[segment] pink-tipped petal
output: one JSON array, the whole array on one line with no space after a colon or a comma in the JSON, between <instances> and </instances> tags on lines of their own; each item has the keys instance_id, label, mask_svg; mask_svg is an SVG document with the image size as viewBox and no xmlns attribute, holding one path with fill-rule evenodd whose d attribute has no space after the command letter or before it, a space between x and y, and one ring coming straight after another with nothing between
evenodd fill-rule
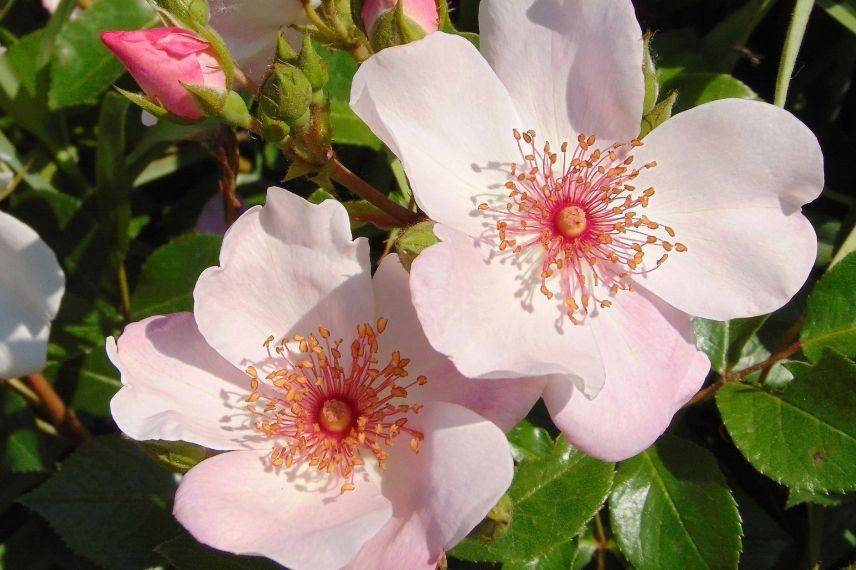
<instances>
[{"instance_id":1,"label":"pink-tipped petal","mask_svg":"<svg viewBox=\"0 0 856 570\"><path fill-rule=\"evenodd\" d=\"M565 140L573 143L577 134L595 135L602 141L627 140L638 135L644 98L644 82L642 72L642 35L630 0L483 0L480 7L481 51L508 89L520 112L531 124L522 125L520 130L535 129L541 141L549 140L556 148Z\"/></svg>"},{"instance_id":2,"label":"pink-tipped petal","mask_svg":"<svg viewBox=\"0 0 856 570\"><path fill-rule=\"evenodd\" d=\"M174 512L177 519L200 542L221 550L238 554L265 556L294 570L338 570L350 562L364 544L376 534L391 517L392 506L372 481L357 481L355 490L342 493L338 481L305 469L274 470L265 455L257 452L238 451L226 453L204 461L185 475L176 494Z\"/></svg>"},{"instance_id":3,"label":"pink-tipped petal","mask_svg":"<svg viewBox=\"0 0 856 570\"><path fill-rule=\"evenodd\" d=\"M410 276L402 266L397 255L389 255L382 260L373 280L377 316L388 319L387 332L378 340L385 351L399 350L403 357L411 359L410 377L425 375L429 379L422 388L414 387L411 391L413 403L424 403L436 401L460 404L496 424L506 432L525 417L540 397L545 383L541 378L479 380L467 378L460 374L448 358L432 348L421 327L412 301L409 282Z\"/></svg>"},{"instance_id":4,"label":"pink-tipped petal","mask_svg":"<svg viewBox=\"0 0 856 570\"><path fill-rule=\"evenodd\" d=\"M308 23L301 0L209 0L211 16L210 25L221 35L227 44L236 64L249 79L258 85L261 81L267 68L273 63L276 51L277 40L281 29L285 32L287 40L292 46L299 47L302 35L290 27L295 24Z\"/></svg>"},{"instance_id":5,"label":"pink-tipped petal","mask_svg":"<svg viewBox=\"0 0 856 570\"><path fill-rule=\"evenodd\" d=\"M477 206L489 197L506 194L507 165L519 159L512 129L521 127L515 108L505 88L472 44L460 37L437 32L417 42L384 50L369 59L355 75L351 95L351 107L394 152L401 159L419 205L432 219L477 236L487 227L484 217L478 215Z\"/></svg>"},{"instance_id":6,"label":"pink-tipped petal","mask_svg":"<svg viewBox=\"0 0 856 570\"><path fill-rule=\"evenodd\" d=\"M632 292L619 292L612 307L588 319L599 344L609 355L604 361L607 375L602 389L594 399L587 399L565 380L553 380L545 389L544 400L555 422L572 444L592 456L608 461L619 461L635 455L650 446L667 428L673 416L700 388L710 367L709 359L696 348L693 330L688 316L665 303L639 287Z\"/></svg>"},{"instance_id":7,"label":"pink-tipped petal","mask_svg":"<svg viewBox=\"0 0 856 570\"><path fill-rule=\"evenodd\" d=\"M4 212L0 212L0 286L0 379L17 377L40 371L45 365L50 326L59 309L65 289L65 277L54 253L32 228Z\"/></svg>"},{"instance_id":8,"label":"pink-tipped petal","mask_svg":"<svg viewBox=\"0 0 856 570\"><path fill-rule=\"evenodd\" d=\"M523 271L511 259L496 256L494 248L452 229L438 224L434 230L442 242L427 249L414 261L411 271L411 285L414 305L427 337L435 349L449 356L461 373L470 378L501 378L530 377L558 374L570 378L589 395L595 395L603 383L603 357L608 354L598 347L594 336L588 326L575 326L564 315L557 303L550 302L538 292L538 281L532 282L522 280Z\"/></svg>"},{"instance_id":9,"label":"pink-tipped petal","mask_svg":"<svg viewBox=\"0 0 856 570\"><path fill-rule=\"evenodd\" d=\"M430 33L439 30L439 18L437 0L403 0L403 9L405 16L420 26L425 33ZM366 0L362 5L361 15L365 28L370 35L379 17L389 11L396 8L398 0Z\"/></svg>"},{"instance_id":10,"label":"pink-tipped petal","mask_svg":"<svg viewBox=\"0 0 856 570\"><path fill-rule=\"evenodd\" d=\"M408 424L426 435L417 455L411 452L408 442L400 438L391 452L388 467L383 477L382 492L393 504L393 517L376 537L367 543L350 567L355 570L365 568L388 570L403 568L418 570L434 568L443 550L451 548L479 523L509 487L514 474L509 445L502 432L495 426L471 411L453 404L435 403L429 405Z\"/></svg>"},{"instance_id":11,"label":"pink-tipped petal","mask_svg":"<svg viewBox=\"0 0 856 570\"><path fill-rule=\"evenodd\" d=\"M116 342L112 337L107 340L108 356L121 373L122 389L111 399L111 409L114 420L122 432L137 440L185 441L220 450L269 447L271 443L252 431L243 401L250 393L248 377L216 353L202 338L191 313L177 313L166 316L158 316L128 325Z\"/></svg>"},{"instance_id":12,"label":"pink-tipped petal","mask_svg":"<svg viewBox=\"0 0 856 570\"><path fill-rule=\"evenodd\" d=\"M638 279L646 288L686 313L720 321L769 313L784 305L805 282L816 256L816 234L801 212L801 206L815 199L824 187L823 158L816 138L806 126L788 112L762 102L732 99L713 102L676 115L647 136L636 157L637 165L657 161L657 167L644 171L633 184L640 188L653 186L656 192L645 212L652 219L675 229L675 241L686 245L687 252L674 254L661 267Z\"/></svg>"},{"instance_id":13,"label":"pink-tipped petal","mask_svg":"<svg viewBox=\"0 0 856 570\"><path fill-rule=\"evenodd\" d=\"M339 202L329 200L317 206L283 189L270 188L266 206L251 209L236 222L225 236L220 256L220 267L209 268L201 275L194 291L195 314L199 329L209 344L229 361L242 369L266 361L268 354L263 344L271 334L277 342L282 338L316 333L320 325L332 331L335 337L351 338L358 324L372 321L374 310L369 265L369 249L366 239L352 240L347 211Z\"/></svg>"}]
</instances>

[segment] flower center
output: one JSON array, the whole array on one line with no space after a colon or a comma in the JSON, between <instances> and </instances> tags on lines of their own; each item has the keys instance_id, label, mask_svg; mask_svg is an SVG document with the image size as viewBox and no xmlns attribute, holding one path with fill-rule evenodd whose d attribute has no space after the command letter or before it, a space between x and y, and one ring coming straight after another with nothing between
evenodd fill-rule
<instances>
[{"instance_id":1,"label":"flower center","mask_svg":"<svg viewBox=\"0 0 856 570\"><path fill-rule=\"evenodd\" d=\"M559 233L568 238L574 238L579 236L587 229L587 217L585 211L581 208L577 206L569 206L560 210L556 220L556 227Z\"/></svg>"},{"instance_id":2,"label":"flower center","mask_svg":"<svg viewBox=\"0 0 856 570\"><path fill-rule=\"evenodd\" d=\"M289 468L304 461L317 470L345 480L341 487L342 493L354 489L355 470L363 466L365 452L373 455L383 470L388 457L387 449L401 433L410 436L410 449L417 454L424 435L407 426L410 414L417 414L423 407L410 401L409 391L428 382L424 375L403 383L409 374L407 370L410 360L393 351L386 365L378 367L378 338L387 327L387 319L380 318L374 325L367 323L358 325L355 338L349 346L349 357L345 357L342 339L332 340L330 330L318 326L318 334L283 339L275 345L273 335L264 342L273 365L271 371L262 378L258 369L252 366L247 369L252 392L246 400L255 430L276 441L270 458L274 466Z\"/></svg>"},{"instance_id":3,"label":"flower center","mask_svg":"<svg viewBox=\"0 0 856 570\"><path fill-rule=\"evenodd\" d=\"M340 434L350 430L352 426L353 418L353 413L350 406L346 403L337 399L330 399L323 403L319 417L319 425L325 430L334 434Z\"/></svg>"},{"instance_id":4,"label":"flower center","mask_svg":"<svg viewBox=\"0 0 856 570\"><path fill-rule=\"evenodd\" d=\"M644 170L656 167L656 161L633 168L633 149L644 145L637 139L600 148L595 147L596 136L578 135L576 148L570 153L567 141L561 144L561 154L553 152L549 141L538 149L535 131L518 132L513 133L522 157L521 163L512 164L506 186L509 192L506 198L479 204L478 210L495 221L499 251L516 255L522 264L537 260L534 270L540 275L540 292L550 300L558 293L565 313L576 325L596 306L608 309L619 290L632 291L631 275L647 273L666 262L671 252L687 252L686 245L671 241L676 235L672 228L650 219L643 212L656 192L652 186L640 191L631 183Z\"/></svg>"}]
</instances>

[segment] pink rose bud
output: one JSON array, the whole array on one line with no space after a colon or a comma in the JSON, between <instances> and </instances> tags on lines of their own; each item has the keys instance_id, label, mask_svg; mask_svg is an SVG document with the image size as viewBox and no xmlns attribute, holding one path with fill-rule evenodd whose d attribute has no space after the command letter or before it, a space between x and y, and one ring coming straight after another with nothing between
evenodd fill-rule
<instances>
[{"instance_id":1,"label":"pink rose bud","mask_svg":"<svg viewBox=\"0 0 856 570\"><path fill-rule=\"evenodd\" d=\"M437 0L402 0L404 15L421 29L425 36L439 29L439 17ZM370 36L374 35L376 26L384 15L388 15L396 7L398 0L366 0L363 5L361 15L366 31Z\"/></svg>"},{"instance_id":2,"label":"pink rose bud","mask_svg":"<svg viewBox=\"0 0 856 570\"><path fill-rule=\"evenodd\" d=\"M188 30L175 27L147 30L125 31L110 31L102 33L101 40L122 62L149 98L177 116L193 120L202 118L204 114L183 84L203 86L218 91L226 91L226 77L211 45Z\"/></svg>"}]
</instances>

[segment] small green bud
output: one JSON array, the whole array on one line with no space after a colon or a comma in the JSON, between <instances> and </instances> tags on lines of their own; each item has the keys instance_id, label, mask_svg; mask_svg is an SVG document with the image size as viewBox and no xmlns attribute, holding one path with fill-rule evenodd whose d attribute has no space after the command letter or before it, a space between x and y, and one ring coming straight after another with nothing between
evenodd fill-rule
<instances>
[{"instance_id":1,"label":"small green bud","mask_svg":"<svg viewBox=\"0 0 856 570\"><path fill-rule=\"evenodd\" d=\"M261 104L260 109L264 116L274 121L282 120L291 125L300 124L308 114L311 97L313 92L311 84L302 71L293 65L285 63L276 63L262 88Z\"/></svg>"},{"instance_id":2,"label":"small green bud","mask_svg":"<svg viewBox=\"0 0 856 570\"><path fill-rule=\"evenodd\" d=\"M378 51L385 48L409 43L425 37L427 31L404 12L404 4L402 0L398 0L394 9L386 11L378 16L372 27L371 42L374 49Z\"/></svg>"},{"instance_id":3,"label":"small green bud","mask_svg":"<svg viewBox=\"0 0 856 570\"><path fill-rule=\"evenodd\" d=\"M287 40L283 31L278 37L277 46L277 59L282 62L287 63L292 63L296 61L298 57L297 53Z\"/></svg>"},{"instance_id":4,"label":"small green bud","mask_svg":"<svg viewBox=\"0 0 856 570\"><path fill-rule=\"evenodd\" d=\"M302 47L297 64L308 80L314 91L319 91L325 86L329 78L326 64L314 47L310 37L307 34L303 39Z\"/></svg>"}]
</instances>

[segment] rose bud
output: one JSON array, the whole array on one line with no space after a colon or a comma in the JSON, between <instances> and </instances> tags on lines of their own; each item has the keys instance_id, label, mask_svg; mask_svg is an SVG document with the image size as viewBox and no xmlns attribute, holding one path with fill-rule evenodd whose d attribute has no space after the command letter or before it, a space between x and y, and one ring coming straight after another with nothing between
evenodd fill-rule
<instances>
[{"instance_id":1,"label":"rose bud","mask_svg":"<svg viewBox=\"0 0 856 570\"><path fill-rule=\"evenodd\" d=\"M362 8L361 15L365 29L375 49L380 49L417 40L439 29L439 16L437 0L366 0Z\"/></svg>"},{"instance_id":2,"label":"rose bud","mask_svg":"<svg viewBox=\"0 0 856 570\"><path fill-rule=\"evenodd\" d=\"M212 91L225 93L227 79L212 46L190 31L175 26L150 30L122 31L110 31L102 33L101 40L122 62L149 98L155 103L177 117L193 120L201 119L205 114L191 93L186 89L185 85L200 86Z\"/></svg>"}]
</instances>

